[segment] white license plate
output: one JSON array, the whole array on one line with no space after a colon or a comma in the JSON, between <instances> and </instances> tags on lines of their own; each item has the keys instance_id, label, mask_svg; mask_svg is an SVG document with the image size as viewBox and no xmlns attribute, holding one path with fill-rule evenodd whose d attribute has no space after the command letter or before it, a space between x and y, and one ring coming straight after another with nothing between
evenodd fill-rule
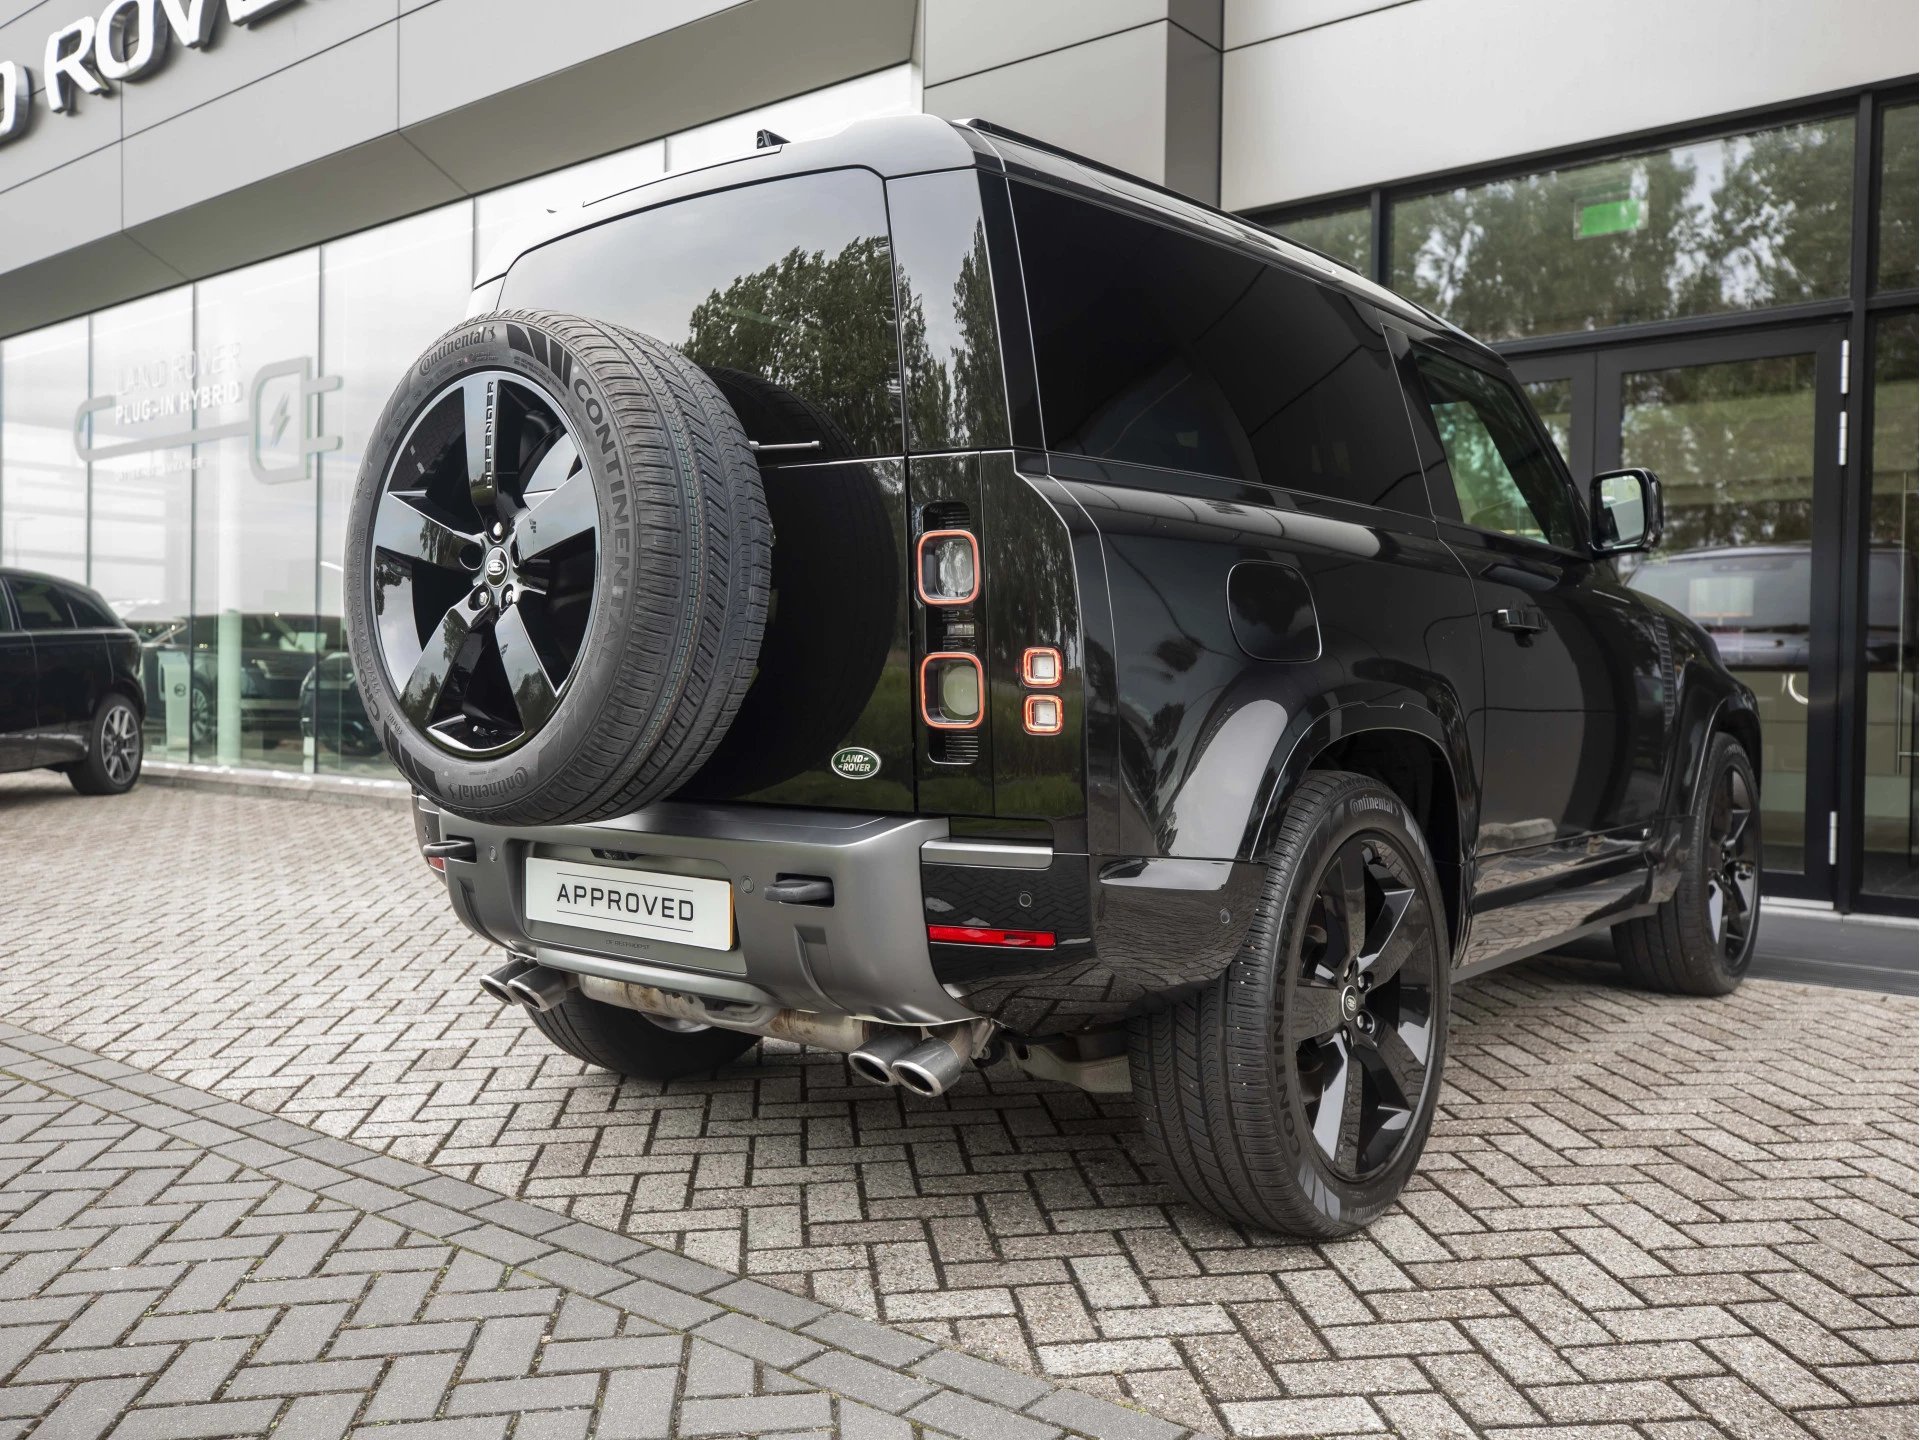
<instances>
[{"instance_id":1,"label":"white license plate","mask_svg":"<svg viewBox=\"0 0 1920 1440\"><path fill-rule=\"evenodd\" d=\"M718 950L730 950L733 937L732 890L728 881L534 857L527 861L526 877L528 919Z\"/></svg>"}]
</instances>

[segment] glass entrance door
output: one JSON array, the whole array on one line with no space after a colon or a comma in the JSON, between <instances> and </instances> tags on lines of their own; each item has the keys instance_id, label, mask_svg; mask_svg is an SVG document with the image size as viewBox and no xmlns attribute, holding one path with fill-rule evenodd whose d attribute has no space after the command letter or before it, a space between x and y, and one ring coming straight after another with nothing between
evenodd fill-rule
<instances>
[{"instance_id":1,"label":"glass entrance door","mask_svg":"<svg viewBox=\"0 0 1920 1440\"><path fill-rule=\"evenodd\" d=\"M1838 450L1842 326L1830 325L1518 359L1515 370L1560 443L1577 480L1619 466L1649 466L1662 476L1666 514L1665 541L1651 556L1621 557L1621 578L1690 614L1712 635L1730 669L1754 690L1762 725L1762 828L1769 893L1833 900L1831 855L1844 839L1836 833L1837 756L1840 746L1842 487Z\"/></svg>"},{"instance_id":2,"label":"glass entrance door","mask_svg":"<svg viewBox=\"0 0 1920 1440\"><path fill-rule=\"evenodd\" d=\"M1595 460L1600 470L1626 465L1652 467L1663 479L1666 533L1660 550L1622 566L1624 580L1688 613L1712 635L1727 665L1757 695L1762 731L1762 828L1768 889L1778 894L1831 899L1831 864L1838 844L1836 804L1837 704L1841 662L1840 328L1836 326L1621 349L1595 356Z\"/></svg>"}]
</instances>

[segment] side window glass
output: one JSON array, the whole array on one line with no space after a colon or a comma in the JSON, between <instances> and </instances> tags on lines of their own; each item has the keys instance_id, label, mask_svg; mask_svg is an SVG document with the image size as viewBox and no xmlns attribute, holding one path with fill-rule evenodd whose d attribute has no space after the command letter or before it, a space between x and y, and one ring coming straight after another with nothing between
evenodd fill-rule
<instances>
[{"instance_id":1,"label":"side window glass","mask_svg":"<svg viewBox=\"0 0 1920 1440\"><path fill-rule=\"evenodd\" d=\"M52 584L42 581L16 579L10 583L15 605L24 629L31 631L72 628L72 620L59 592Z\"/></svg>"},{"instance_id":2,"label":"side window glass","mask_svg":"<svg viewBox=\"0 0 1920 1440\"><path fill-rule=\"evenodd\" d=\"M791 458L810 460L900 453L899 354L884 184L870 171L846 169L759 183L670 202L566 236L527 253L510 269L500 302L503 308L536 307L583 314L633 328L676 346L708 372L734 406L750 439L769 444L817 443Z\"/></svg>"},{"instance_id":3,"label":"side window glass","mask_svg":"<svg viewBox=\"0 0 1920 1440\"><path fill-rule=\"evenodd\" d=\"M1415 358L1444 453L1463 520L1474 527L1571 548L1578 542L1569 492L1546 452L1540 431L1529 421L1523 401L1511 387L1483 371L1427 351L1416 351Z\"/></svg>"},{"instance_id":4,"label":"side window glass","mask_svg":"<svg viewBox=\"0 0 1920 1440\"><path fill-rule=\"evenodd\" d=\"M101 605L88 594L74 590L67 590L61 593L68 606L74 625L83 628L116 628L119 622L108 614Z\"/></svg>"},{"instance_id":5,"label":"side window glass","mask_svg":"<svg viewBox=\"0 0 1920 1440\"><path fill-rule=\"evenodd\" d=\"M1403 413L1385 339L1340 292L1240 251L1040 187L1017 183L1013 188L1048 447L1065 452L1238 479L1425 516L1428 509L1404 426L1387 422Z\"/></svg>"},{"instance_id":6,"label":"side window glass","mask_svg":"<svg viewBox=\"0 0 1920 1440\"><path fill-rule=\"evenodd\" d=\"M969 169L912 176L887 182L905 372L905 405L909 448L915 452L1001 447L1008 444L1005 391L978 173Z\"/></svg>"}]
</instances>

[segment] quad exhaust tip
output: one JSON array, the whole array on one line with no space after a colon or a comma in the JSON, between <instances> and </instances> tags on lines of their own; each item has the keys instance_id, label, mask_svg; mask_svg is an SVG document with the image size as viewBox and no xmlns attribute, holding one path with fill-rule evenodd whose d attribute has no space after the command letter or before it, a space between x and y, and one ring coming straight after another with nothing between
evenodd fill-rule
<instances>
[{"instance_id":1,"label":"quad exhaust tip","mask_svg":"<svg viewBox=\"0 0 1920 1440\"><path fill-rule=\"evenodd\" d=\"M889 1030L848 1054L848 1063L857 1076L873 1083L890 1086L897 1083L893 1068L896 1061L915 1049L918 1043L915 1036L905 1031Z\"/></svg>"},{"instance_id":2,"label":"quad exhaust tip","mask_svg":"<svg viewBox=\"0 0 1920 1440\"><path fill-rule=\"evenodd\" d=\"M505 987L510 997L530 1010L540 1012L550 1011L562 1002L574 987L575 982L572 976L545 966L531 965L505 982Z\"/></svg>"},{"instance_id":3,"label":"quad exhaust tip","mask_svg":"<svg viewBox=\"0 0 1920 1440\"><path fill-rule=\"evenodd\" d=\"M532 962L516 956L497 969L481 976L478 982L485 993L500 1003L519 1003L517 998L508 988L509 982L532 967Z\"/></svg>"},{"instance_id":4,"label":"quad exhaust tip","mask_svg":"<svg viewBox=\"0 0 1920 1440\"><path fill-rule=\"evenodd\" d=\"M480 977L478 984L487 994L502 1003L519 1004L533 1011L546 1012L560 1004L577 983L573 976L517 956L497 969Z\"/></svg>"},{"instance_id":5,"label":"quad exhaust tip","mask_svg":"<svg viewBox=\"0 0 1920 1440\"><path fill-rule=\"evenodd\" d=\"M915 1045L894 1061L891 1070L892 1082L919 1095L931 1097L940 1095L965 1073L969 1063L947 1039L934 1038Z\"/></svg>"}]
</instances>

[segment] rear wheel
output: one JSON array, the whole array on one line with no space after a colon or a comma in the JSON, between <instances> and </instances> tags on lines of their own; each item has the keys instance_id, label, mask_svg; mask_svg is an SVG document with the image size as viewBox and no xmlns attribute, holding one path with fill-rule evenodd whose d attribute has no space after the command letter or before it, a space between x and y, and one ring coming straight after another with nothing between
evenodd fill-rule
<instances>
[{"instance_id":1,"label":"rear wheel","mask_svg":"<svg viewBox=\"0 0 1920 1440\"><path fill-rule=\"evenodd\" d=\"M1240 955L1225 976L1186 1000L1133 1022L1130 1062L1150 1153L1164 1179L1195 1203L1224 1217L1261 1228L1321 1239L1348 1233L1377 1216L1396 1198L1416 1164L1432 1121L1444 1054L1450 990L1444 907L1424 838L1400 797L1367 776L1329 771L1309 776L1295 793L1269 866L1269 879Z\"/></svg>"},{"instance_id":2,"label":"rear wheel","mask_svg":"<svg viewBox=\"0 0 1920 1440\"><path fill-rule=\"evenodd\" d=\"M87 795L118 795L131 790L140 776L144 749L140 718L130 699L115 693L106 697L95 714L89 731L87 756L66 770L74 790Z\"/></svg>"},{"instance_id":3,"label":"rear wheel","mask_svg":"<svg viewBox=\"0 0 1920 1440\"><path fill-rule=\"evenodd\" d=\"M1631 984L1662 992L1710 996L1731 993L1750 966L1758 931L1762 855L1757 782L1748 753L1729 735L1718 735L1711 743L1698 795L1684 835L1681 878L1673 896L1650 917L1623 922L1613 930L1616 957Z\"/></svg>"},{"instance_id":4,"label":"rear wheel","mask_svg":"<svg viewBox=\"0 0 1920 1440\"><path fill-rule=\"evenodd\" d=\"M537 1029L559 1048L591 1065L630 1077L662 1081L711 1072L750 1050L759 1038L752 1034L671 1020L658 1020L638 1012L593 1000L574 990L549 1011L528 1011Z\"/></svg>"}]
</instances>

